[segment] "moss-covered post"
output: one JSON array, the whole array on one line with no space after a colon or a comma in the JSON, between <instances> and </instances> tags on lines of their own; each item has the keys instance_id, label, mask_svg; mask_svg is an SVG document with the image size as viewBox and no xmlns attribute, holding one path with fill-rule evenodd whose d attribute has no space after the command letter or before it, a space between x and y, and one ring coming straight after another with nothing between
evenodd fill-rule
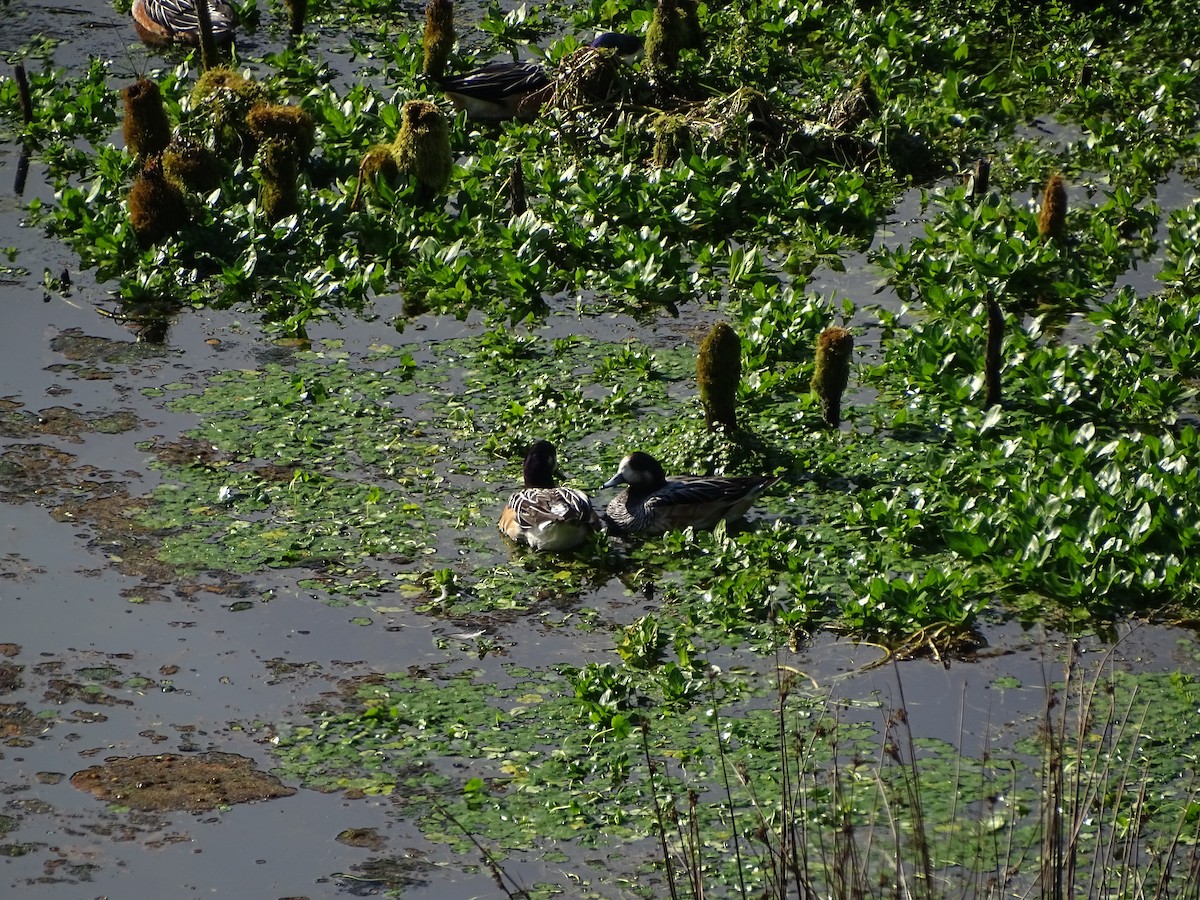
<instances>
[{"instance_id":1,"label":"moss-covered post","mask_svg":"<svg viewBox=\"0 0 1200 900\"><path fill-rule=\"evenodd\" d=\"M988 329L987 330L985 362L985 409L1001 403L1001 373L1002 361L1001 354L1004 331L1004 321L1001 309L997 301L989 295L986 302Z\"/></svg>"},{"instance_id":2,"label":"moss-covered post","mask_svg":"<svg viewBox=\"0 0 1200 900\"><path fill-rule=\"evenodd\" d=\"M841 420L841 402L844 391L848 384L853 348L853 337L851 331L835 325L823 331L818 337L816 351L815 369L811 384L812 391L816 393L821 403L824 423L828 428L837 428Z\"/></svg>"},{"instance_id":3,"label":"moss-covered post","mask_svg":"<svg viewBox=\"0 0 1200 900\"><path fill-rule=\"evenodd\" d=\"M433 79L438 79L442 77L455 41L453 0L428 0L426 8L426 20L423 41L424 58L423 71L426 76Z\"/></svg>"},{"instance_id":4,"label":"moss-covered post","mask_svg":"<svg viewBox=\"0 0 1200 900\"><path fill-rule=\"evenodd\" d=\"M285 0L285 4L289 15L289 31L293 38L297 38L303 33L307 18L308 0Z\"/></svg>"},{"instance_id":5,"label":"moss-covered post","mask_svg":"<svg viewBox=\"0 0 1200 900\"><path fill-rule=\"evenodd\" d=\"M1038 229L1041 236L1047 239L1062 239L1066 233L1067 195L1063 180L1060 175L1054 174L1049 179L1045 187L1038 219Z\"/></svg>"},{"instance_id":6,"label":"moss-covered post","mask_svg":"<svg viewBox=\"0 0 1200 900\"><path fill-rule=\"evenodd\" d=\"M396 139L393 151L399 171L410 177L415 185L418 199L428 203L443 191L448 183L453 163L450 150L448 125L443 114L436 105L427 101L413 100L405 103L401 115L401 127Z\"/></svg>"},{"instance_id":7,"label":"moss-covered post","mask_svg":"<svg viewBox=\"0 0 1200 900\"><path fill-rule=\"evenodd\" d=\"M156 83L143 77L121 91L124 104L123 133L126 147L135 157L148 158L162 152L171 140L171 127L163 105L160 89Z\"/></svg>"},{"instance_id":8,"label":"moss-covered post","mask_svg":"<svg viewBox=\"0 0 1200 900\"><path fill-rule=\"evenodd\" d=\"M704 409L707 428L712 431L719 422L728 432L736 429L736 399L741 377L741 345L739 337L729 325L719 321L711 329L700 345L697 361L697 377L701 401Z\"/></svg>"},{"instance_id":9,"label":"moss-covered post","mask_svg":"<svg viewBox=\"0 0 1200 900\"><path fill-rule=\"evenodd\" d=\"M659 76L677 74L680 53L687 44L686 22L680 14L676 0L658 0L647 32L645 46L645 63L649 71Z\"/></svg>"},{"instance_id":10,"label":"moss-covered post","mask_svg":"<svg viewBox=\"0 0 1200 900\"><path fill-rule=\"evenodd\" d=\"M167 237L176 233L187 224L189 216L185 200L181 191L165 177L160 158L155 156L148 159L142 171L133 181L128 198L128 209L131 225L143 247L148 247Z\"/></svg>"},{"instance_id":11,"label":"moss-covered post","mask_svg":"<svg viewBox=\"0 0 1200 900\"><path fill-rule=\"evenodd\" d=\"M259 150L259 170L261 179L260 206L266 218L273 223L297 212L299 207L298 190L299 158L297 148L289 141L277 138L271 138L263 143Z\"/></svg>"}]
</instances>

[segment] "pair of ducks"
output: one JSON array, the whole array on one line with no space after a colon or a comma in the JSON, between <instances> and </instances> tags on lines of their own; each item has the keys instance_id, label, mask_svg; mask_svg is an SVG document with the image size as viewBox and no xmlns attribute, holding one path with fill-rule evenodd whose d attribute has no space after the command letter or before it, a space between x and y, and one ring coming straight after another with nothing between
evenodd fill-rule
<instances>
[{"instance_id":1,"label":"pair of ducks","mask_svg":"<svg viewBox=\"0 0 1200 900\"><path fill-rule=\"evenodd\" d=\"M725 477L719 476L679 476L668 479L659 461L640 450L625 457L613 477L602 488L625 484L628 488L606 506L606 515L613 529L622 534L649 535L689 527L709 529L721 521L731 522L741 517L763 491L780 480L778 476ZM511 494L498 522L501 532L516 542L525 543L538 550L567 550L577 546L603 526L586 493L577 489L555 486L554 471L557 463L556 450L549 441L539 440L533 446L524 460L524 488Z\"/></svg>"}]
</instances>

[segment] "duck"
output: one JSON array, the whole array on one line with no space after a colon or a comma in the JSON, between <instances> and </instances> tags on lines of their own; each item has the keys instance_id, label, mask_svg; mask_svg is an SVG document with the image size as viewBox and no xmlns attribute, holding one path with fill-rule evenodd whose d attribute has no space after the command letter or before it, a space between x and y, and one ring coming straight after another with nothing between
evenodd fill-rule
<instances>
[{"instance_id":1,"label":"duck","mask_svg":"<svg viewBox=\"0 0 1200 900\"><path fill-rule=\"evenodd\" d=\"M200 44L200 28L193 0L133 0L132 12L135 31L144 43L155 46L179 43L195 46ZM232 42L237 21L233 8L224 0L208 0L213 37L216 45L225 46Z\"/></svg>"},{"instance_id":2,"label":"duck","mask_svg":"<svg viewBox=\"0 0 1200 900\"><path fill-rule=\"evenodd\" d=\"M554 445L546 440L537 440L529 450L523 464L524 487L511 494L502 510L498 524L499 530L513 542L526 544L535 550L557 551L570 550L584 543L592 534L601 530L602 523L587 494L579 489L556 486L554 474L557 464L557 454Z\"/></svg>"},{"instance_id":3,"label":"duck","mask_svg":"<svg viewBox=\"0 0 1200 900\"><path fill-rule=\"evenodd\" d=\"M779 476L676 476L669 479L659 461L645 452L636 451L623 458L615 475L601 486L603 490L624 483L628 487L606 506L606 515L614 530L627 535L638 534L651 535L682 528L711 529L721 521L732 522L742 517L761 493L779 481Z\"/></svg>"},{"instance_id":4,"label":"duck","mask_svg":"<svg viewBox=\"0 0 1200 900\"><path fill-rule=\"evenodd\" d=\"M501 61L490 63L463 75L443 77L433 81L457 109L464 110L472 121L499 122L518 117L531 118L536 114L540 105L533 96L549 87L553 82L552 76L541 63ZM589 44L596 50L611 51L625 60L635 59L641 52L642 42L637 36L605 31Z\"/></svg>"},{"instance_id":5,"label":"duck","mask_svg":"<svg viewBox=\"0 0 1200 900\"><path fill-rule=\"evenodd\" d=\"M466 111L468 118L480 121L498 122L520 116L525 117L536 110L525 109L527 98L551 85L551 78L543 66L537 63L494 62L462 75L443 77L435 82L456 108Z\"/></svg>"}]
</instances>

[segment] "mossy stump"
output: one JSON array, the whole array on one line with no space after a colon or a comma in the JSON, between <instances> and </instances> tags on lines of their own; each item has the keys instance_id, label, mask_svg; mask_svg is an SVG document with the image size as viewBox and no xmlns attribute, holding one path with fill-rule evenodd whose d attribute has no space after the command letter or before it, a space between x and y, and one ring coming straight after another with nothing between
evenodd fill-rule
<instances>
[{"instance_id":1,"label":"mossy stump","mask_svg":"<svg viewBox=\"0 0 1200 900\"><path fill-rule=\"evenodd\" d=\"M848 383L853 349L853 334L847 329L835 326L823 331L818 337L816 349L815 371L811 382L811 390L816 393L821 404L824 424L831 429L840 426L842 396Z\"/></svg>"},{"instance_id":2,"label":"mossy stump","mask_svg":"<svg viewBox=\"0 0 1200 900\"><path fill-rule=\"evenodd\" d=\"M308 4L307 0L285 0L285 5L288 11L289 25L289 31L293 38L297 38L303 33L306 23L307 18Z\"/></svg>"},{"instance_id":3,"label":"mossy stump","mask_svg":"<svg viewBox=\"0 0 1200 900\"><path fill-rule=\"evenodd\" d=\"M207 146L187 137L176 137L167 146L162 154L162 164L164 173L168 180L181 189L188 190L199 193L209 193L219 185L222 175L222 166L214 153Z\"/></svg>"},{"instance_id":4,"label":"mossy stump","mask_svg":"<svg viewBox=\"0 0 1200 900\"><path fill-rule=\"evenodd\" d=\"M428 0L426 8L426 19L423 40L423 71L426 76L433 79L440 79L443 75L455 41L453 0Z\"/></svg>"},{"instance_id":5,"label":"mossy stump","mask_svg":"<svg viewBox=\"0 0 1200 900\"><path fill-rule=\"evenodd\" d=\"M687 11L680 8L681 0L658 0L646 35L645 48L645 65L650 72L659 77L677 75L681 51L693 44ZM682 0L683 5L687 6L687 0Z\"/></svg>"},{"instance_id":6,"label":"mossy stump","mask_svg":"<svg viewBox=\"0 0 1200 900\"><path fill-rule=\"evenodd\" d=\"M401 127L393 146L393 152L399 171L412 179L419 201L429 202L443 191L448 183L453 163L450 150L448 125L444 116L434 103L414 99L405 103L401 113Z\"/></svg>"},{"instance_id":7,"label":"mossy stump","mask_svg":"<svg viewBox=\"0 0 1200 900\"><path fill-rule=\"evenodd\" d=\"M300 107L279 104L259 103L247 113L246 122L249 133L258 146L271 141L285 141L293 146L298 161L302 163L308 158L315 144L315 122L312 116Z\"/></svg>"},{"instance_id":8,"label":"mossy stump","mask_svg":"<svg viewBox=\"0 0 1200 900\"><path fill-rule=\"evenodd\" d=\"M197 81L190 96L193 119L202 122L213 135L218 152L230 155L235 154L245 159L252 155L256 143L249 133L248 115L252 109L268 100L267 90L260 84L227 67L216 67L205 71Z\"/></svg>"},{"instance_id":9,"label":"mossy stump","mask_svg":"<svg viewBox=\"0 0 1200 900\"><path fill-rule=\"evenodd\" d=\"M1038 219L1038 229L1041 236L1046 239L1060 240L1066 236L1067 196L1064 182L1060 175L1054 174L1049 179L1045 187Z\"/></svg>"},{"instance_id":10,"label":"mossy stump","mask_svg":"<svg viewBox=\"0 0 1200 900\"><path fill-rule=\"evenodd\" d=\"M149 247L181 230L189 222L189 213L183 193L165 177L160 157L155 156L150 158L132 184L128 198L128 208L131 225L142 247Z\"/></svg>"},{"instance_id":11,"label":"mossy stump","mask_svg":"<svg viewBox=\"0 0 1200 900\"><path fill-rule=\"evenodd\" d=\"M365 186L373 192L378 192L380 185L385 183L393 188L400 173L394 153L394 146L390 144L376 144L369 148L361 161L358 174L358 182L351 205L352 210L357 208Z\"/></svg>"},{"instance_id":12,"label":"mossy stump","mask_svg":"<svg viewBox=\"0 0 1200 900\"><path fill-rule=\"evenodd\" d=\"M126 147L136 157L146 159L162 152L170 142L172 129L163 105L160 89L156 83L143 77L121 91L124 104L123 133Z\"/></svg>"},{"instance_id":13,"label":"mossy stump","mask_svg":"<svg viewBox=\"0 0 1200 900\"><path fill-rule=\"evenodd\" d=\"M265 217L273 223L297 212L299 208L298 191L299 158L296 148L290 142L275 138L263 143L258 153L261 183L260 206Z\"/></svg>"},{"instance_id":14,"label":"mossy stump","mask_svg":"<svg viewBox=\"0 0 1200 900\"><path fill-rule=\"evenodd\" d=\"M735 331L726 323L718 322L711 329L700 345L697 361L697 378L700 397L704 410L707 429L712 432L718 423L728 431L737 430L736 398L741 378L741 342Z\"/></svg>"}]
</instances>

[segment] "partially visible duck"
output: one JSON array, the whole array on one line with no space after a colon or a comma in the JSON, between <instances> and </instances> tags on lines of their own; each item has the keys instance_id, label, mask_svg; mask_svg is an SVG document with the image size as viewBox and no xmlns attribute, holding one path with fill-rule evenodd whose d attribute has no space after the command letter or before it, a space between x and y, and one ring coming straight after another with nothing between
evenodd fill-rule
<instances>
[{"instance_id":1,"label":"partially visible duck","mask_svg":"<svg viewBox=\"0 0 1200 900\"><path fill-rule=\"evenodd\" d=\"M435 83L458 109L465 110L469 118L481 121L498 122L516 117L527 118L536 115L541 104L533 95L543 91L554 82L550 74L540 63L503 61L491 63L465 74L437 79ZM642 42L637 36L608 32L598 36L591 44L594 49L613 51L624 59L635 58L641 52Z\"/></svg>"},{"instance_id":2,"label":"partially visible duck","mask_svg":"<svg viewBox=\"0 0 1200 900\"><path fill-rule=\"evenodd\" d=\"M143 42L152 45L164 45L172 43L181 43L196 46L200 41L200 27L192 0L133 0L132 11L135 31ZM213 36L216 45L227 45L232 42L237 19L232 7L224 0L208 0Z\"/></svg>"},{"instance_id":3,"label":"partially visible duck","mask_svg":"<svg viewBox=\"0 0 1200 900\"><path fill-rule=\"evenodd\" d=\"M463 75L444 77L436 82L445 95L457 108L465 110L469 118L484 121L500 121L528 114L521 106L529 96L547 87L551 82L550 74L538 63L495 62Z\"/></svg>"},{"instance_id":4,"label":"partially visible duck","mask_svg":"<svg viewBox=\"0 0 1200 900\"><path fill-rule=\"evenodd\" d=\"M538 440L532 447L525 458L523 470L525 487L510 496L501 514L498 525L500 531L515 542L527 544L536 550L558 551L571 549L581 544L593 533L601 529L601 522L587 495L580 490L556 486L554 474L557 462L556 450L548 440Z\"/></svg>"},{"instance_id":5,"label":"partially visible duck","mask_svg":"<svg viewBox=\"0 0 1200 900\"><path fill-rule=\"evenodd\" d=\"M725 477L721 476L678 476L668 479L661 464L647 453L638 451L624 457L615 476L601 487L608 488L624 483L629 487L607 505L606 514L616 531L628 534L658 534L668 530L685 528L708 529L723 521L732 522L743 516L762 492L780 479L776 476Z\"/></svg>"},{"instance_id":6,"label":"partially visible duck","mask_svg":"<svg viewBox=\"0 0 1200 900\"><path fill-rule=\"evenodd\" d=\"M644 44L639 36L615 32L606 32L597 36L591 43L592 47L601 50L610 50L616 53L625 62L631 64L641 59Z\"/></svg>"}]
</instances>

